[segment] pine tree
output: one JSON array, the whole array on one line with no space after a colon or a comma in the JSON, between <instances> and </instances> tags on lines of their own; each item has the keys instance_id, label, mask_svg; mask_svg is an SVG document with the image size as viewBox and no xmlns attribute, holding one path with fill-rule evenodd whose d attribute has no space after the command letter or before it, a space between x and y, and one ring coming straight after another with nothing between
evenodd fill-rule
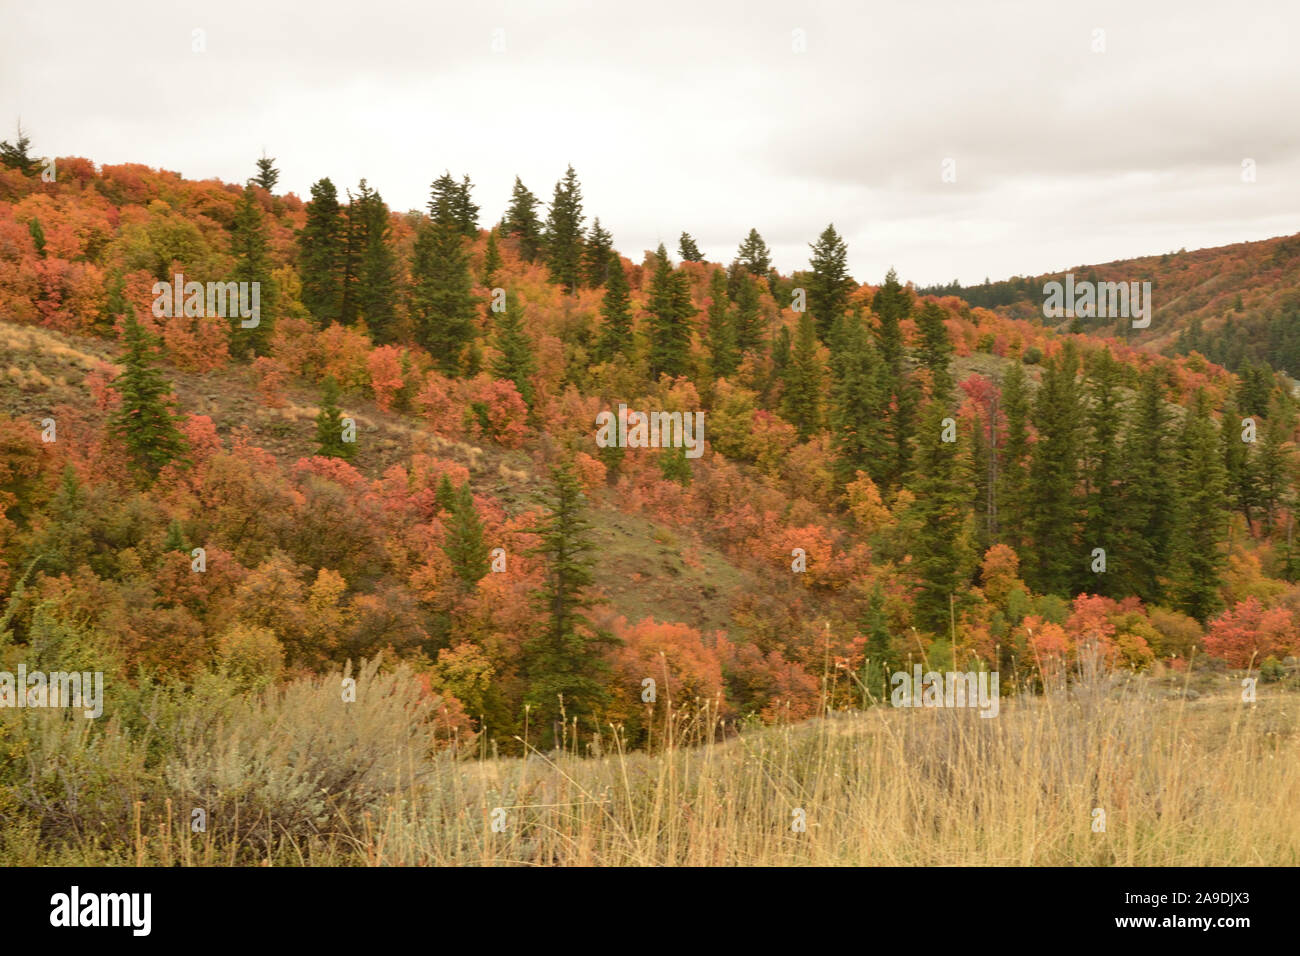
<instances>
[{"instance_id":1,"label":"pine tree","mask_svg":"<svg viewBox=\"0 0 1300 956\"><path fill-rule=\"evenodd\" d=\"M478 232L478 218L480 207L472 201L471 194L473 186L468 174L463 174L462 179L455 197L454 206L456 221L463 235L471 239L477 238Z\"/></svg>"},{"instance_id":2,"label":"pine tree","mask_svg":"<svg viewBox=\"0 0 1300 956\"><path fill-rule=\"evenodd\" d=\"M358 321L360 310L360 289L362 264L368 240L369 208L366 199L371 193L366 180L362 179L359 185L359 196L354 196L348 190L348 203L345 209L344 223L339 322L345 325L353 325Z\"/></svg>"},{"instance_id":3,"label":"pine tree","mask_svg":"<svg viewBox=\"0 0 1300 956\"><path fill-rule=\"evenodd\" d=\"M821 391L822 369L818 354L818 345L813 317L807 311L800 313L790 361L783 377L782 412L787 421L794 425L801 440L806 441L821 427L822 405Z\"/></svg>"},{"instance_id":4,"label":"pine tree","mask_svg":"<svg viewBox=\"0 0 1300 956\"><path fill-rule=\"evenodd\" d=\"M458 372L461 355L474 338L476 329L477 304L472 292L472 280L463 238L452 226L426 222L421 227L415 243L412 267L412 290L411 313L417 342L429 352L442 371L453 375Z\"/></svg>"},{"instance_id":5,"label":"pine tree","mask_svg":"<svg viewBox=\"0 0 1300 956\"><path fill-rule=\"evenodd\" d=\"M817 333L823 340L827 338L836 319L845 313L853 283L847 272L847 247L831 223L822 233L817 243L811 244L812 254L810 261L813 270L811 280L808 284L808 305L816 321Z\"/></svg>"},{"instance_id":6,"label":"pine tree","mask_svg":"<svg viewBox=\"0 0 1300 956\"><path fill-rule=\"evenodd\" d=\"M613 242L612 235L601 227L599 218L595 218L583 254L583 270L587 286L594 288L603 286L608 278L613 252Z\"/></svg>"},{"instance_id":7,"label":"pine tree","mask_svg":"<svg viewBox=\"0 0 1300 956\"><path fill-rule=\"evenodd\" d=\"M1031 535L1033 561L1026 564L1026 581L1037 591L1065 596L1089 568L1077 537L1082 515L1081 503L1076 495L1082 439L1082 389L1077 381L1078 357L1072 342L1067 342L1060 353L1045 364L1041 386L1035 400L1032 419L1039 438L1031 454L1029 527Z\"/></svg>"},{"instance_id":8,"label":"pine tree","mask_svg":"<svg viewBox=\"0 0 1300 956\"><path fill-rule=\"evenodd\" d=\"M771 267L771 254L764 241L756 229L751 228L749 234L739 247L737 257L742 266L753 276L759 278L767 277Z\"/></svg>"},{"instance_id":9,"label":"pine tree","mask_svg":"<svg viewBox=\"0 0 1300 956\"><path fill-rule=\"evenodd\" d=\"M246 188L236 209L232 227L231 251L236 258L234 281L260 284L259 295L259 322L255 327L243 328L236 308L230 319L231 330L230 353L239 359L250 355L265 356L270 354L275 320L276 288L272 279L268 240L261 210L253 189Z\"/></svg>"},{"instance_id":10,"label":"pine tree","mask_svg":"<svg viewBox=\"0 0 1300 956\"><path fill-rule=\"evenodd\" d=\"M683 486L689 486L692 475L691 463L685 454L685 448L681 446L669 446L661 450L658 459L661 474L666 481L671 481Z\"/></svg>"},{"instance_id":11,"label":"pine tree","mask_svg":"<svg viewBox=\"0 0 1300 956\"><path fill-rule=\"evenodd\" d=\"M264 151L262 155L256 162L258 172L252 181L268 192L272 192L279 179L279 173L274 164L276 160L272 157L267 157Z\"/></svg>"},{"instance_id":12,"label":"pine tree","mask_svg":"<svg viewBox=\"0 0 1300 956\"><path fill-rule=\"evenodd\" d=\"M765 340L758 285L748 276L742 274L735 299L736 305L735 334L736 349L742 354L760 350Z\"/></svg>"},{"instance_id":13,"label":"pine tree","mask_svg":"<svg viewBox=\"0 0 1300 956\"><path fill-rule=\"evenodd\" d=\"M1179 442L1179 467L1177 475L1177 514L1171 542L1174 590L1178 608L1203 623L1221 606L1222 569L1227 560L1222 543L1226 535L1227 515L1224 505L1225 476L1216 427L1211 416L1210 403L1204 392L1198 390L1186 414Z\"/></svg>"},{"instance_id":14,"label":"pine tree","mask_svg":"<svg viewBox=\"0 0 1300 956\"><path fill-rule=\"evenodd\" d=\"M706 315L707 326L706 341L709 357L709 365L712 376L716 378L731 377L738 367L739 357L731 311L731 303L727 296L725 271L719 268L713 270L710 281L710 302Z\"/></svg>"},{"instance_id":15,"label":"pine tree","mask_svg":"<svg viewBox=\"0 0 1300 956\"><path fill-rule=\"evenodd\" d=\"M872 301L872 309L879 321L877 336L879 348L886 365L897 375L901 374L904 356L901 323L910 314L912 306L911 293L898 282L896 272L891 268L887 274L884 284L877 290Z\"/></svg>"},{"instance_id":16,"label":"pine tree","mask_svg":"<svg viewBox=\"0 0 1300 956\"><path fill-rule=\"evenodd\" d=\"M698 262L703 262L703 256L693 238L688 233L682 232L679 242L679 256L683 261Z\"/></svg>"},{"instance_id":17,"label":"pine tree","mask_svg":"<svg viewBox=\"0 0 1300 956\"><path fill-rule=\"evenodd\" d=\"M542 225L535 208L542 203L522 183L517 175L511 201L503 222L503 235L518 238L521 257L530 262L535 261L541 249L542 241Z\"/></svg>"},{"instance_id":18,"label":"pine tree","mask_svg":"<svg viewBox=\"0 0 1300 956\"><path fill-rule=\"evenodd\" d=\"M831 381L829 417L835 476L842 485L854 480L858 471L865 471L878 486L886 480L888 456L881 425L883 416L882 369L879 356L858 313L840 318L838 327L831 333L834 340L830 359Z\"/></svg>"},{"instance_id":19,"label":"pine tree","mask_svg":"<svg viewBox=\"0 0 1300 956\"><path fill-rule=\"evenodd\" d=\"M467 175L458 183L447 170L432 183L431 196L428 206L430 218L435 224L446 227L467 238L476 238L478 230L477 223L479 207L471 201L472 184Z\"/></svg>"},{"instance_id":20,"label":"pine tree","mask_svg":"<svg viewBox=\"0 0 1300 956\"><path fill-rule=\"evenodd\" d=\"M482 281L483 286L490 289L495 287L496 275L502 265L502 261L496 239L496 229L492 228L489 232L485 248Z\"/></svg>"},{"instance_id":21,"label":"pine tree","mask_svg":"<svg viewBox=\"0 0 1300 956\"><path fill-rule=\"evenodd\" d=\"M109 272L105 285L105 291L104 300L96 319L96 327L105 331L112 329L120 317L124 316L128 309L125 294L125 283L121 270L115 268Z\"/></svg>"},{"instance_id":22,"label":"pine tree","mask_svg":"<svg viewBox=\"0 0 1300 956\"><path fill-rule=\"evenodd\" d=\"M457 577L465 588L472 588L490 571L489 552L484 540L484 528L476 509L469 482L465 481L455 494L446 527L446 535L442 547Z\"/></svg>"},{"instance_id":23,"label":"pine tree","mask_svg":"<svg viewBox=\"0 0 1300 956\"><path fill-rule=\"evenodd\" d=\"M917 318L917 325L921 340L920 355L922 365L930 371L933 396L945 404L951 397L953 382L948 368L953 349L945 322L946 314L942 308L933 302L927 302L921 310Z\"/></svg>"},{"instance_id":24,"label":"pine tree","mask_svg":"<svg viewBox=\"0 0 1300 956\"><path fill-rule=\"evenodd\" d=\"M553 477L554 501L550 516L536 531L542 540L535 552L546 559L546 580L537 597L537 608L547 616L543 628L525 644L524 665L530 687L525 698L542 720L542 726L549 728L560 712L560 697L566 714L589 714L608 700L603 678L609 667L603 649L618 642L616 638L592 625L584 613L597 604L592 595L593 563L589 524L580 513L584 497L572 463L565 462L556 467Z\"/></svg>"},{"instance_id":25,"label":"pine tree","mask_svg":"<svg viewBox=\"0 0 1300 956\"><path fill-rule=\"evenodd\" d=\"M344 425L342 412L338 404L339 392L337 381L330 375L324 379L321 404L315 421L316 425L317 455L351 460L355 453L355 443L342 441Z\"/></svg>"},{"instance_id":26,"label":"pine tree","mask_svg":"<svg viewBox=\"0 0 1300 956\"><path fill-rule=\"evenodd\" d=\"M341 319L343 288L343 261L346 250L345 225L336 189L330 179L323 178L311 186L311 200L306 209L306 223L298 235L298 263L302 286L301 301L322 327Z\"/></svg>"},{"instance_id":27,"label":"pine tree","mask_svg":"<svg viewBox=\"0 0 1300 956\"><path fill-rule=\"evenodd\" d=\"M1267 407L1268 416L1263 425L1263 433L1257 439L1256 467L1253 474L1263 515L1264 530L1270 537L1294 470L1287 445L1294 430L1294 413L1289 403L1283 399L1280 390Z\"/></svg>"},{"instance_id":28,"label":"pine tree","mask_svg":"<svg viewBox=\"0 0 1300 956\"><path fill-rule=\"evenodd\" d=\"M1006 371L1001 384L1001 408L1006 424L1006 437L999 456L995 494L1000 540L1014 549L1018 555L1027 555L1029 500L1029 432L1030 398L1023 365L1017 361Z\"/></svg>"},{"instance_id":29,"label":"pine tree","mask_svg":"<svg viewBox=\"0 0 1300 956\"><path fill-rule=\"evenodd\" d=\"M516 296L510 295L507 299L507 308L497 321L494 343L498 353L492 363L493 374L499 379L511 381L527 405L532 408L534 397L531 376L536 369L532 343L524 328L523 311Z\"/></svg>"},{"instance_id":30,"label":"pine tree","mask_svg":"<svg viewBox=\"0 0 1300 956\"><path fill-rule=\"evenodd\" d=\"M949 413L940 402L931 401L923 412L918 437L915 473L909 485L916 495L912 510L915 521L910 549L913 559L909 567L919 587L914 604L914 617L921 628L933 634L946 634L949 630L954 597L959 600L971 572L972 554L967 537L970 480L969 461L960 441L943 442L943 420Z\"/></svg>"},{"instance_id":31,"label":"pine tree","mask_svg":"<svg viewBox=\"0 0 1300 956\"><path fill-rule=\"evenodd\" d=\"M581 189L574 170L570 164L563 179L556 184L553 199L546 222L545 243L547 262L553 281L560 283L570 294L581 285L582 274L583 221Z\"/></svg>"},{"instance_id":32,"label":"pine tree","mask_svg":"<svg viewBox=\"0 0 1300 956\"><path fill-rule=\"evenodd\" d=\"M30 140L18 123L16 141L12 144L7 141L0 141L0 164L7 168L16 169L25 176L30 176L39 168L40 162L29 154Z\"/></svg>"},{"instance_id":33,"label":"pine tree","mask_svg":"<svg viewBox=\"0 0 1300 956\"><path fill-rule=\"evenodd\" d=\"M123 441L133 469L151 481L163 468L173 462L183 461L187 449L184 437L177 426L181 416L175 414L171 386L155 366L155 345L150 335L138 324L133 308L125 311L124 338L125 351L120 361L124 369L111 385L121 399L120 406L110 419L109 430Z\"/></svg>"},{"instance_id":34,"label":"pine tree","mask_svg":"<svg viewBox=\"0 0 1300 956\"><path fill-rule=\"evenodd\" d=\"M435 490L435 502L441 512L450 515L455 508L456 498L455 490L445 472L441 477Z\"/></svg>"},{"instance_id":35,"label":"pine tree","mask_svg":"<svg viewBox=\"0 0 1300 956\"><path fill-rule=\"evenodd\" d=\"M1230 396L1224 406L1220 432L1220 446L1225 469L1226 494L1233 507L1243 515L1248 529L1253 529L1253 509L1257 501L1250 450L1253 445L1243 440L1243 417L1234 400Z\"/></svg>"},{"instance_id":36,"label":"pine tree","mask_svg":"<svg viewBox=\"0 0 1300 956\"><path fill-rule=\"evenodd\" d=\"M37 217L33 217L29 223L29 233L32 238L35 250L38 256L43 259L46 257L46 239L42 225Z\"/></svg>"},{"instance_id":37,"label":"pine tree","mask_svg":"<svg viewBox=\"0 0 1300 956\"><path fill-rule=\"evenodd\" d=\"M1084 412L1085 426L1084 451L1082 468L1085 491L1083 534L1084 551L1090 555L1095 547L1105 550L1111 562L1123 562L1118 550L1123 539L1123 511L1121 495L1121 451L1119 439L1123 415L1119 402L1120 366L1107 349L1096 353L1086 384L1088 403ZM1084 590L1094 594L1115 595L1119 594L1117 569L1109 566L1105 574L1089 573Z\"/></svg>"},{"instance_id":38,"label":"pine tree","mask_svg":"<svg viewBox=\"0 0 1300 956\"><path fill-rule=\"evenodd\" d=\"M660 259L649 290L647 309L650 314L651 342L649 358L651 376L657 379L662 373L674 377L686 374L691 341L691 319L697 311L692 303L688 276L672 269L665 253Z\"/></svg>"},{"instance_id":39,"label":"pine tree","mask_svg":"<svg viewBox=\"0 0 1300 956\"><path fill-rule=\"evenodd\" d=\"M629 285L618 253L611 253L611 263L601 308L603 323L594 353L597 362L609 362L620 356L631 357L633 342L633 332Z\"/></svg>"},{"instance_id":40,"label":"pine tree","mask_svg":"<svg viewBox=\"0 0 1300 956\"><path fill-rule=\"evenodd\" d=\"M169 524L166 536L163 543L162 550L166 553L176 552L183 553L188 553L190 549L186 543L181 523L178 519L173 518Z\"/></svg>"},{"instance_id":41,"label":"pine tree","mask_svg":"<svg viewBox=\"0 0 1300 956\"><path fill-rule=\"evenodd\" d=\"M1165 388L1164 373L1157 365L1142 374L1125 437L1123 454L1124 550L1118 572L1121 579L1120 593L1135 594L1146 603L1157 604L1163 602L1170 563L1170 542L1175 504L1175 490L1173 485L1174 451L1168 436L1169 414L1165 407L1164 394Z\"/></svg>"},{"instance_id":42,"label":"pine tree","mask_svg":"<svg viewBox=\"0 0 1300 956\"><path fill-rule=\"evenodd\" d=\"M376 344L388 344L397 340L396 322L397 276L397 258L388 241L391 231L388 208L379 193L362 191L361 206L365 219L365 241L360 264L360 282L356 297L359 315L365 321Z\"/></svg>"},{"instance_id":43,"label":"pine tree","mask_svg":"<svg viewBox=\"0 0 1300 956\"><path fill-rule=\"evenodd\" d=\"M873 297L872 308L878 319L876 336L884 367L883 376L888 405L885 427L893 446L893 466L887 483L888 487L898 487L910 468L915 413L918 390L906 370L901 323L912 311L911 292L899 284L895 272L891 268L883 285Z\"/></svg>"}]
</instances>

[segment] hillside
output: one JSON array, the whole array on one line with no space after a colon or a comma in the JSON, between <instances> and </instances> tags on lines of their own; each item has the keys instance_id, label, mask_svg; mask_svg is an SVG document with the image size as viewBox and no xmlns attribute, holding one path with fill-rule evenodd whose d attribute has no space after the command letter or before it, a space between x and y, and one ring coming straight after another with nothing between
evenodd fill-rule
<instances>
[{"instance_id":1,"label":"hillside","mask_svg":"<svg viewBox=\"0 0 1300 956\"><path fill-rule=\"evenodd\" d=\"M960 296L972 305L994 309L997 313L1030 321L1044 321L1063 331L1073 326L1068 319L1055 323L1043 319L1044 283L1062 280L1066 271L1091 282L1151 282L1155 306L1152 324L1146 329L1125 328L1129 323L1082 319L1075 327L1085 332L1112 335L1151 350L1171 354L1196 351L1235 372L1243 366L1265 364L1295 376L1300 374L1300 235L1079 266L1061 272L1029 277L1018 277L964 288L957 284L919 290L924 293Z\"/></svg>"},{"instance_id":2,"label":"hillside","mask_svg":"<svg viewBox=\"0 0 1300 956\"><path fill-rule=\"evenodd\" d=\"M725 722L775 724L855 704L914 660L1001 672L1003 693L1034 694L1093 652L1118 671L1255 668L1277 677L1300 648L1300 560L1295 539L1297 407L1286 382L1260 368L1239 377L1200 356L1155 355L1161 339L1132 343L1060 329L946 294L924 295L889 274L867 284L847 275L845 242L827 226L804 273L780 275L757 228L744 237L731 264L705 262L685 232L678 247L628 256L584 208L577 172L565 170L547 207L519 180L501 222L481 223L469 176L438 175L426 210L394 212L369 182L346 190L321 177L307 200L277 193L272 169L242 186L66 157L54 182L18 168L0 169L0 599L0 663L95 661L121 695L215 683L238 695L295 687L362 659L409 667L440 716L440 733L519 755L526 731L547 747L621 726L632 749L650 744L660 699L707 708ZM1250 245L1231 285L1194 281L1223 256L1166 263L1159 290L1192 312L1240 295L1247 308L1281 308L1295 250L1279 239L1271 272ZM705 422L702 444L601 441L597 414L618 409Z\"/></svg>"}]
</instances>

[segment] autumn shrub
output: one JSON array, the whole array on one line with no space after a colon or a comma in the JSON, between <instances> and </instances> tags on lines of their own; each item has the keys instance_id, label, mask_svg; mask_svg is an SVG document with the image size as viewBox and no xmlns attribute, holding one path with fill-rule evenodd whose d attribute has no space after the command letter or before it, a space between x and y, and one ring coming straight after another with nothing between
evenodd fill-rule
<instances>
[{"instance_id":1,"label":"autumn shrub","mask_svg":"<svg viewBox=\"0 0 1300 956\"><path fill-rule=\"evenodd\" d=\"M384 673L376 659L362 665L355 677L355 700L346 699L346 682L352 671L304 679L238 698L229 710L214 720L201 713L190 713L174 727L174 750L164 766L167 789L181 805L206 808L209 819L220 821L224 836L240 845L261 850L282 838L304 840L345 832L383 797L417 779L434 744L432 720L440 702L424 694L420 683L404 665Z\"/></svg>"}]
</instances>

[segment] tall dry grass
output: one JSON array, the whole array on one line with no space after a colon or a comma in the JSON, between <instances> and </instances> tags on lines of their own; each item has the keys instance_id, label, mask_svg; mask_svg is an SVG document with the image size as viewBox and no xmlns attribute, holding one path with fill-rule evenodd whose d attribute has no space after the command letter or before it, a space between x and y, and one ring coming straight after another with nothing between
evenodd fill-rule
<instances>
[{"instance_id":1,"label":"tall dry grass","mask_svg":"<svg viewBox=\"0 0 1300 956\"><path fill-rule=\"evenodd\" d=\"M613 728L554 753L504 759L446 749L430 754L424 717L402 679L366 668L356 704L336 706L338 677L277 690L204 721L182 720L163 784L150 799L138 799L121 839L61 843L61 859L138 864L604 865L1294 865L1300 862L1300 695L1261 684L1257 703L1243 703L1238 691L1193 699L1164 697L1150 680L1094 673L1036 696L1004 699L997 718L981 718L977 709L897 709L884 705L787 726L753 729L727 736L708 706L672 714L661 727L654 753L627 753ZM4 845L8 863L52 859L32 833ZM190 831L190 803L209 808L206 833ZM805 811L806 831L792 829L796 809ZM1105 832L1094 831L1095 809L1105 811Z\"/></svg>"}]
</instances>

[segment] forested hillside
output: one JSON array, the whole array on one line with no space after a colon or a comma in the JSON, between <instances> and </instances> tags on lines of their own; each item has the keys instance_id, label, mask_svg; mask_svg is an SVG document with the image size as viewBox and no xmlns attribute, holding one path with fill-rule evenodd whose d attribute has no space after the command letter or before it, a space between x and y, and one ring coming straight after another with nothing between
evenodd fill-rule
<instances>
[{"instance_id":1,"label":"forested hillside","mask_svg":"<svg viewBox=\"0 0 1300 956\"><path fill-rule=\"evenodd\" d=\"M1236 373L1264 365L1300 378L1300 239L1299 235L1191 251L1187 250L1074 268L1075 279L1097 282L1151 281L1154 301L1154 319L1146 329L1133 329L1128 322L1097 318L1070 319L1059 324L1062 329L1114 335L1175 356L1196 352ZM965 288L955 282L922 290L934 294L957 295L969 303L1032 321L1043 316L1043 284L1063 279L1064 272L1033 277L1018 277Z\"/></svg>"},{"instance_id":2,"label":"forested hillside","mask_svg":"<svg viewBox=\"0 0 1300 956\"><path fill-rule=\"evenodd\" d=\"M635 746L648 734L645 678L676 702L710 701L727 720L792 720L881 691L885 675L913 658L1000 669L1004 686L1030 690L1091 646L1118 668L1184 667L1193 658L1267 670L1300 650L1300 593L1295 528L1297 407L1285 382L1260 363L1298 372L1296 317L1300 238L1095 267L1100 278L1154 279L1158 305L1150 333L1179 354L1162 355L1088 327L1045 328L1039 306L979 289L920 294L896 275L850 278L844 244L832 224L811 241L808 270L780 276L756 227L729 264L706 263L686 231L676 250L622 250L586 203L573 167L546 191L433 171L427 209L390 210L377 183L335 184L324 167L306 199L278 193L275 160L263 158L242 187L150 168L59 157L50 176L22 142L6 145L0 179L0 657L94 658L115 688L222 673L243 688L290 680L380 653L409 662L454 734L485 734L509 752L528 723L534 738L622 723ZM681 447L600 447L597 414L618 408L704 414L704 454L690 458ZM258 314L214 313L207 283L258 283ZM511 194L502 222L482 222L476 197L487 189Z\"/></svg>"}]
</instances>

